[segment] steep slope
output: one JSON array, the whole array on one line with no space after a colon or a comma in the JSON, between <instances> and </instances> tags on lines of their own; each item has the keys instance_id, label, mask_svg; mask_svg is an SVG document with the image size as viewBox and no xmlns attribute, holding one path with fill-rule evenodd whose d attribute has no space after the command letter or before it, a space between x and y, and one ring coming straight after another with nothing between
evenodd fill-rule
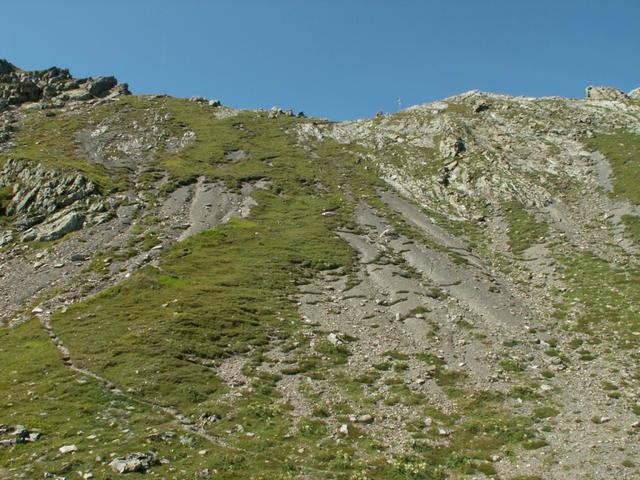
<instances>
[{"instance_id":1,"label":"steep slope","mask_svg":"<svg viewBox=\"0 0 640 480\"><path fill-rule=\"evenodd\" d=\"M75 80L59 68L51 81L44 72L24 72L0 61L3 133L0 145L0 322L0 362L0 478L112 478L135 471L162 478L337 478L356 479L485 478L637 478L640 356L639 191L640 104L614 89L590 88L587 100L517 98L473 92L376 119L338 123L292 116L284 111L237 111L198 97L188 100L159 96L131 96L114 80ZM111 85L98 94L91 86L101 82Z\"/></svg>"}]
</instances>

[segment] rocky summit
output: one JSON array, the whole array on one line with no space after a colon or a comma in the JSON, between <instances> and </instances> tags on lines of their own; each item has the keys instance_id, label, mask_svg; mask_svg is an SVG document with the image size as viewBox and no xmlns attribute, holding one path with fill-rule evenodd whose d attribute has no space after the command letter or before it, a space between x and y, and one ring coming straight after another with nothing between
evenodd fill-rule
<instances>
[{"instance_id":1,"label":"rocky summit","mask_svg":"<svg viewBox=\"0 0 640 480\"><path fill-rule=\"evenodd\" d=\"M584 99L514 97L474 91L370 119L342 122L306 117L287 109L239 110L201 97L135 96L113 77L77 79L60 67L29 73L2 59L0 73L0 479L214 478L223 479L640 479L640 93L599 86L587 87Z\"/></svg>"}]
</instances>

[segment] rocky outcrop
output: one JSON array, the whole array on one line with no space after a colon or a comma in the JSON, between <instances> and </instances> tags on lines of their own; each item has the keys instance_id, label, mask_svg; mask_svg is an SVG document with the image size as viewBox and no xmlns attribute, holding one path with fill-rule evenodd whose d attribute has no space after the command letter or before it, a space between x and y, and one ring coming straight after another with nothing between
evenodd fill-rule
<instances>
[{"instance_id":1,"label":"rocky outcrop","mask_svg":"<svg viewBox=\"0 0 640 480\"><path fill-rule=\"evenodd\" d=\"M58 239L70 232L82 228L88 214L94 221L108 214L108 206L102 202L98 186L81 173L59 171L46 169L41 165L36 165L16 159L9 159L0 172L0 187L13 187L13 195L5 209L5 215L11 219L11 230L0 233L0 245L8 243L15 237L14 232L23 232L20 237L22 241L40 240L44 241Z\"/></svg>"},{"instance_id":2,"label":"rocky outcrop","mask_svg":"<svg viewBox=\"0 0 640 480\"><path fill-rule=\"evenodd\" d=\"M636 100L640 100L640 88L635 88L637 89L632 90L627 94L630 99Z\"/></svg>"},{"instance_id":3,"label":"rocky outcrop","mask_svg":"<svg viewBox=\"0 0 640 480\"><path fill-rule=\"evenodd\" d=\"M627 96L623 91L613 87L599 86L588 86L586 89L586 95L587 99L594 100L624 101L629 98Z\"/></svg>"},{"instance_id":4,"label":"rocky outcrop","mask_svg":"<svg viewBox=\"0 0 640 480\"><path fill-rule=\"evenodd\" d=\"M0 59L0 75L8 74L12 73L16 71L16 67L4 59Z\"/></svg>"},{"instance_id":5,"label":"rocky outcrop","mask_svg":"<svg viewBox=\"0 0 640 480\"><path fill-rule=\"evenodd\" d=\"M22 241L31 241L35 240L42 241L47 241L56 240L71 232L76 231L82 228L84 221L84 215L77 211L63 211L53 216L37 227L27 230L22 236Z\"/></svg>"},{"instance_id":6,"label":"rocky outcrop","mask_svg":"<svg viewBox=\"0 0 640 480\"><path fill-rule=\"evenodd\" d=\"M81 79L74 79L68 70L55 67L39 71L21 71L5 60L0 60L0 111L13 106L18 106L31 102L42 102L42 108L60 107L69 101L83 101L106 97L113 98L130 93L126 84L118 84L116 78L111 76Z\"/></svg>"},{"instance_id":7,"label":"rocky outcrop","mask_svg":"<svg viewBox=\"0 0 640 480\"><path fill-rule=\"evenodd\" d=\"M50 214L85 198L98 193L98 186L80 173L65 173L54 170L48 170L40 165L35 165L16 159L9 159L0 172L0 186L14 186L14 195L6 209L7 216L13 216L20 215L29 218Z\"/></svg>"}]
</instances>

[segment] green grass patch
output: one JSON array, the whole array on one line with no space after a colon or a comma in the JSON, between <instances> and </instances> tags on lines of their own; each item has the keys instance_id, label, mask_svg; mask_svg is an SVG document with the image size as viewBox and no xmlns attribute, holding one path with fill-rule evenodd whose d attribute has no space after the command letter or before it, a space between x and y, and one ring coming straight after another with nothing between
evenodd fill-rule
<instances>
[{"instance_id":1,"label":"green grass patch","mask_svg":"<svg viewBox=\"0 0 640 480\"><path fill-rule=\"evenodd\" d=\"M584 140L588 146L604 155L611 165L613 171L614 183L613 195L627 200L636 205L640 204L640 151L640 135L627 131L618 131L609 133L600 133L592 138Z\"/></svg>"},{"instance_id":2,"label":"green grass patch","mask_svg":"<svg viewBox=\"0 0 640 480\"><path fill-rule=\"evenodd\" d=\"M517 255L521 254L527 249L537 243L541 243L549 232L547 224L535 220L525 209L523 205L516 201L507 202L503 207L503 211L506 219L509 223L508 238L509 245L513 253Z\"/></svg>"}]
</instances>

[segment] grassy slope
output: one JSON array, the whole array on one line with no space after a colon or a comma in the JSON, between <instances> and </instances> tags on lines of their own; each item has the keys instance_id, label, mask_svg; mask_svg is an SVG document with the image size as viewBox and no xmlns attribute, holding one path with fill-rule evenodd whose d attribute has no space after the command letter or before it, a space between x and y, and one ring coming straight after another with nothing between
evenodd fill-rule
<instances>
[{"instance_id":1,"label":"grassy slope","mask_svg":"<svg viewBox=\"0 0 640 480\"><path fill-rule=\"evenodd\" d=\"M14 474L23 474L28 478L42 478L44 472L63 474L79 470L92 472L100 478L104 478L111 472L107 466L94 460L98 455L108 462L112 453L123 455L132 451L154 449L162 456L170 456L173 465L157 467L159 473L169 474L171 470L185 466L193 468L203 463L192 450L181 445L177 439L167 443L147 439L154 430L165 431L171 428L167 417L142 404L128 401L122 397L112 395L94 381L75 374L64 367L59 354L37 322L33 321L14 329L0 331L0 360L4 373L0 377L0 423L13 425L22 424L32 431L39 431L43 435L38 441L9 448L0 448L0 478L12 478ZM62 445L78 445L79 451L74 454L61 455L58 450Z\"/></svg>"},{"instance_id":2,"label":"grassy slope","mask_svg":"<svg viewBox=\"0 0 640 480\"><path fill-rule=\"evenodd\" d=\"M356 431L338 445L321 414L295 420L275 388L280 376L257 371L265 351L276 346L298 349L296 370L338 381L355 409L376 400L367 396L366 382L375 381L375 375L357 377L343 367L349 352L321 342L314 348L297 334L299 319L295 305L286 297L320 270L341 267L347 274L355 255L334 233L336 226L350 224L352 210L358 200L372 195L378 179L364 169L346 148L329 143L318 146L319 159L313 159L295 145L286 131L297 120L286 118L271 120L264 114L246 112L230 119L215 119L211 107L175 99L131 99L98 109L95 115L138 115L137 109L150 108L172 115L170 127L178 133L184 124L197 133L197 143L175 156L163 155L156 169L168 171L176 184L192 181L199 175L223 179L232 187L250 179L267 178L272 186L255 194L258 205L247 220L235 220L176 245L163 256L160 270L148 267L120 285L55 316L53 324L79 364L96 371L121 387L139 407L139 400L174 406L196 418L205 411L220 414L223 419L209 428L211 433L225 437L241 452L203 445L211 454L195 458L178 443L151 445L172 459L172 467L160 467L159 474L175 467L190 475L205 466L219 471L223 478L287 478L303 473L315 478L444 478L447 472L492 471L486 459L499 448L509 452L532 437L532 419L513 417L503 407L505 397L464 390L463 378L440 370L437 379L459 406L459 411L448 416L436 411L402 384L390 385L397 401L424 410L424 414L440 418L451 431L449 444L439 446L417 441L414 451L388 464L378 446ZM112 407L110 398L94 383L76 384L77 377L64 369L55 351L33 322L4 335L3 354L21 379L33 378L34 386L46 392L63 387L68 389L64 410L69 412L61 429L60 414L41 426L47 440L4 453L3 461L17 468L29 468L31 451L44 450L52 457L31 467L39 474L53 466L61 469L65 459L54 459L55 449L61 442L79 444L73 469L88 468L97 451L84 435L71 433L95 431L95 413ZM218 361L238 354L249 360L244 369L252 382L253 394L230 400L219 377L193 359ZM60 153L48 160L57 166L72 167L74 162L100 180L102 172L92 172L84 160L75 158L65 142L83 125L75 123L64 128L66 141L46 137ZM106 435L107 450L120 454L147 447L138 431L126 424L134 433L130 442L108 443L126 435L116 423ZM145 407L136 421L164 430L176 427ZM32 428L34 411L7 398L3 406L15 408L14 418ZM251 157L237 164L225 161L224 152L242 147ZM415 425L415 439L438 439L438 432ZM257 436L228 435L238 423ZM49 365L54 375L36 375L33 365ZM37 339L37 351L22 348L26 335ZM38 410L51 408L49 397L42 394L35 405ZM24 145L18 148L22 156L38 157ZM336 216L322 217L324 210L336 210ZM3 416L0 422L18 423ZM94 471L106 468L95 464Z\"/></svg>"},{"instance_id":3,"label":"grassy slope","mask_svg":"<svg viewBox=\"0 0 640 480\"><path fill-rule=\"evenodd\" d=\"M143 97L122 97L117 102L95 107L80 106L76 109L65 112L59 112L52 116L52 112L37 110L29 112L12 141L16 146L0 155L0 168L9 157L40 163L47 168L53 168L64 171L79 171L97 183L102 190L106 192L127 188L127 174L126 170L109 171L101 165L87 160L80 155L76 146L76 134L81 130L94 127L107 117L113 119L116 126L125 130L131 126L132 122L144 122L148 100Z\"/></svg>"},{"instance_id":4,"label":"grassy slope","mask_svg":"<svg viewBox=\"0 0 640 480\"><path fill-rule=\"evenodd\" d=\"M587 145L603 154L608 160L612 167L613 173L614 187L612 195L617 198L624 199L635 205L640 205L640 168L640 135L622 130L610 133L601 133L592 138L587 140ZM640 244L640 219L632 215L625 215L622 219L626 226L630 235L635 242Z\"/></svg>"}]
</instances>

